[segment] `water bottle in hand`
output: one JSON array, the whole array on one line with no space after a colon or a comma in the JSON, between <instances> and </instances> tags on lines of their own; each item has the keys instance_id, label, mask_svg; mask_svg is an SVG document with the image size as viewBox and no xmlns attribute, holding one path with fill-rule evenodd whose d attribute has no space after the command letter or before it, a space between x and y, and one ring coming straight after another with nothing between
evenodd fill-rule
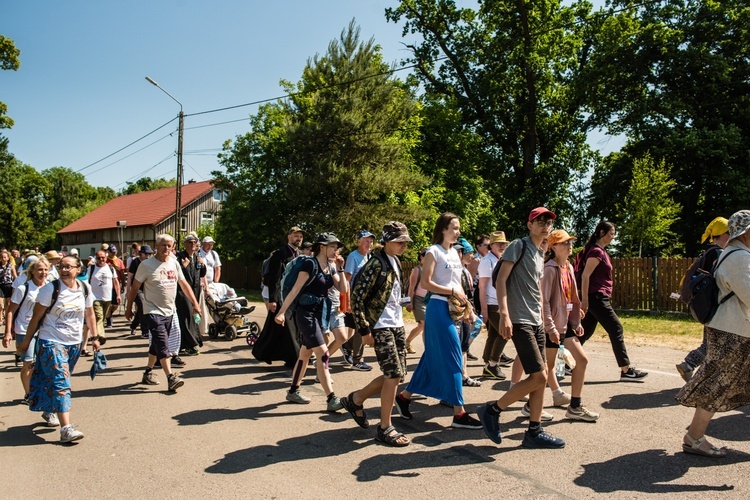
<instances>
[{"instance_id":1,"label":"water bottle in hand","mask_svg":"<svg viewBox=\"0 0 750 500\"><path fill-rule=\"evenodd\" d=\"M560 379L564 378L565 374L565 359L564 355L565 351L562 343L560 343L557 353L556 357L555 372L557 378Z\"/></svg>"},{"instance_id":2,"label":"water bottle in hand","mask_svg":"<svg viewBox=\"0 0 750 500\"><path fill-rule=\"evenodd\" d=\"M202 319L200 314L196 313L194 313L194 320L196 325L200 325Z\"/></svg>"}]
</instances>

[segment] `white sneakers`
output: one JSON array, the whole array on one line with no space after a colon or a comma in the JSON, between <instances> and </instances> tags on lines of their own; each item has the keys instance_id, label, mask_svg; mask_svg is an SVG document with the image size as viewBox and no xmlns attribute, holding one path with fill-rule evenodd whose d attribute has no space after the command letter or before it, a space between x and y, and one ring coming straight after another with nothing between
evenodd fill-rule
<instances>
[{"instance_id":1,"label":"white sneakers","mask_svg":"<svg viewBox=\"0 0 750 500\"><path fill-rule=\"evenodd\" d=\"M41 417L45 420L47 427L56 427L60 425L58 418L55 413L47 412L43 412Z\"/></svg>"},{"instance_id":2,"label":"white sneakers","mask_svg":"<svg viewBox=\"0 0 750 500\"><path fill-rule=\"evenodd\" d=\"M61 428L60 432L61 436L60 440L63 443L67 443L79 440L85 437L83 433L73 428L72 425L68 425Z\"/></svg>"}]
</instances>

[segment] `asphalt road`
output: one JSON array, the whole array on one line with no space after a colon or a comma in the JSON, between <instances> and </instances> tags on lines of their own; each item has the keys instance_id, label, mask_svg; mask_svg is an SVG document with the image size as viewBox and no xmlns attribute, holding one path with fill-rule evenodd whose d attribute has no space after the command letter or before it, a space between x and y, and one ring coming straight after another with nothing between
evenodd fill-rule
<instances>
[{"instance_id":1,"label":"asphalt road","mask_svg":"<svg viewBox=\"0 0 750 500\"><path fill-rule=\"evenodd\" d=\"M284 401L291 373L278 363L271 366L254 361L244 339L206 341L201 355L184 358L189 365L181 370L186 383L176 394L167 394L165 376L159 371L160 386L140 385L147 343L139 336L132 336L118 316L105 350L110 366L93 381L87 376L91 358L82 358L73 377L73 421L86 437L73 445L59 445L59 430L45 427L39 415L19 404L22 391L10 350L0 353L0 465L4 471L0 498L60 497L65 498L395 498L484 497L585 498L604 495L637 498L658 494L682 498L750 498L750 407L718 415L709 426L708 435L718 444L732 448L729 457L719 461L683 454L680 443L693 411L677 405L673 398L682 382L673 367L684 354L675 350L629 345L629 353L636 366L651 372L642 384L619 382L618 369L606 338L586 345L591 358L583 402L602 415L598 423L566 422L563 409L546 407L556 418L544 428L568 441L563 450L529 450L519 447L527 423L520 416L521 402L502 413L503 444L494 446L480 431L450 429L451 411L428 398L412 403L413 421L394 418L394 425L412 439L412 445L398 450L375 441L379 399L366 402L372 428L361 430L346 412L326 413L324 396L311 368L301 391L312 399L311 405L294 405ZM365 385L376 373L353 372L341 366L338 353L331 362L335 393L342 396ZM464 389L468 410L499 396L509 383L485 381L481 387ZM480 375L482 362L471 362L470 375ZM366 360L376 366L372 349L366 350ZM409 357L409 370L416 368L418 355ZM471 350L481 353L483 334ZM264 314L254 313L262 324Z\"/></svg>"}]
</instances>

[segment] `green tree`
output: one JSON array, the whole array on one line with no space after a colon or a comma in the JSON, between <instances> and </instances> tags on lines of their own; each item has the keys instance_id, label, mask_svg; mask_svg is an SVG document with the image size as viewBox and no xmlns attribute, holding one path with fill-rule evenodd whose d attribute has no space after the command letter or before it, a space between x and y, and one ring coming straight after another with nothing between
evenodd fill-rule
<instances>
[{"instance_id":1,"label":"green tree","mask_svg":"<svg viewBox=\"0 0 750 500\"><path fill-rule=\"evenodd\" d=\"M592 215L605 215L614 205L611 200L622 201L630 184L632 159L649 153L657 160L663 159L671 166L672 175L677 184L673 195L683 209L674 226L677 236L690 255L696 254L700 244L698 237L710 220L717 216L728 216L735 211L746 207L750 192L750 179L747 174L750 163L750 50L750 7L745 0L665 0L649 2L613 2L612 8L626 9L611 16L603 22L590 55L590 63L585 69L590 120L614 133L627 134L628 142L621 154L606 161L594 176L592 204Z\"/></svg>"},{"instance_id":2,"label":"green tree","mask_svg":"<svg viewBox=\"0 0 750 500\"><path fill-rule=\"evenodd\" d=\"M46 182L42 175L32 167L24 164L6 153L0 161L0 199L5 200L0 206L0 247L12 248L17 247L27 247L41 243L39 232L41 228L40 217L44 217L44 211L39 209L43 205Z\"/></svg>"},{"instance_id":3,"label":"green tree","mask_svg":"<svg viewBox=\"0 0 750 500\"><path fill-rule=\"evenodd\" d=\"M386 17L393 22L403 22L404 32L422 35L419 43L409 46L413 56L407 61L416 65L419 79L430 99L456 105L464 134L477 134L477 151L469 154L479 162L458 162L455 168L463 170L466 178L478 176L485 181L484 193L474 202L482 204L485 192L493 199L496 217L494 225L512 233L523 231L523 220L531 207L544 204L560 212L569 208L568 192L572 173L583 169L593 158L585 139L589 126L584 113L580 76L587 64L592 32L597 23L589 23L590 3L580 1L569 7L558 0L542 2L522 2L507 0L488 0L481 2L478 10L457 7L453 0L402 0L396 8L386 10ZM440 157L453 144L442 137L432 143L431 157Z\"/></svg>"},{"instance_id":4,"label":"green tree","mask_svg":"<svg viewBox=\"0 0 750 500\"><path fill-rule=\"evenodd\" d=\"M435 196L425 188L429 180L415 166L412 152L418 141L420 120L418 103L407 85L393 78L382 59L380 47L371 40L361 43L358 30L353 21L337 40L331 42L324 56L317 55L308 61L297 84L282 82L283 89L292 95L285 100L263 106L250 121L251 131L226 144L219 160L227 172L214 172L217 185L231 191L217 220L217 231L225 252L248 258L262 256L277 245L290 225L299 225L311 235L323 231L334 231L349 248L354 248L356 232L365 226L375 232L389 219L404 221L414 233L414 225L435 214L432 203Z\"/></svg>"},{"instance_id":5,"label":"green tree","mask_svg":"<svg viewBox=\"0 0 750 500\"><path fill-rule=\"evenodd\" d=\"M632 179L623 204L617 207L619 213L623 214L623 220L619 228L619 246L625 256L643 256L644 251L658 255L660 250L673 248L674 234L670 229L678 218L681 208L672 198L676 182L671 178L670 169L663 159L658 163L647 155L641 159L635 160L632 167Z\"/></svg>"},{"instance_id":6,"label":"green tree","mask_svg":"<svg viewBox=\"0 0 750 500\"><path fill-rule=\"evenodd\" d=\"M16 71L20 66L20 50L16 48L14 42L10 39L0 34L0 70L11 70ZM7 105L0 101L0 129L11 128L13 125L13 121L7 114ZM0 140L3 140L2 136L0 136Z\"/></svg>"},{"instance_id":7,"label":"green tree","mask_svg":"<svg viewBox=\"0 0 750 500\"><path fill-rule=\"evenodd\" d=\"M164 188L173 187L177 184L175 179L152 179L149 177L143 177L133 182L127 182L126 187L118 192L118 196L123 195L128 195L146 191L156 190Z\"/></svg>"}]
</instances>

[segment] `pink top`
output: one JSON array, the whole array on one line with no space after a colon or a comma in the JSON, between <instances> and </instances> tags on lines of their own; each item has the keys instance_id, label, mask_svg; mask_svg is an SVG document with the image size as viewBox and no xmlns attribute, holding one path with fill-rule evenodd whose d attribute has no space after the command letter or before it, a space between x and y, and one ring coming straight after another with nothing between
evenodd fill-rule
<instances>
[{"instance_id":1,"label":"pink top","mask_svg":"<svg viewBox=\"0 0 750 500\"><path fill-rule=\"evenodd\" d=\"M566 268L561 268L553 258L545 264L542 282L542 310L545 333L549 334L556 331L563 339L567 328L568 321L575 330L580 324L581 316L580 305L575 280L570 278L573 273L571 263L566 263ZM568 303L572 305L568 312Z\"/></svg>"}]
</instances>

